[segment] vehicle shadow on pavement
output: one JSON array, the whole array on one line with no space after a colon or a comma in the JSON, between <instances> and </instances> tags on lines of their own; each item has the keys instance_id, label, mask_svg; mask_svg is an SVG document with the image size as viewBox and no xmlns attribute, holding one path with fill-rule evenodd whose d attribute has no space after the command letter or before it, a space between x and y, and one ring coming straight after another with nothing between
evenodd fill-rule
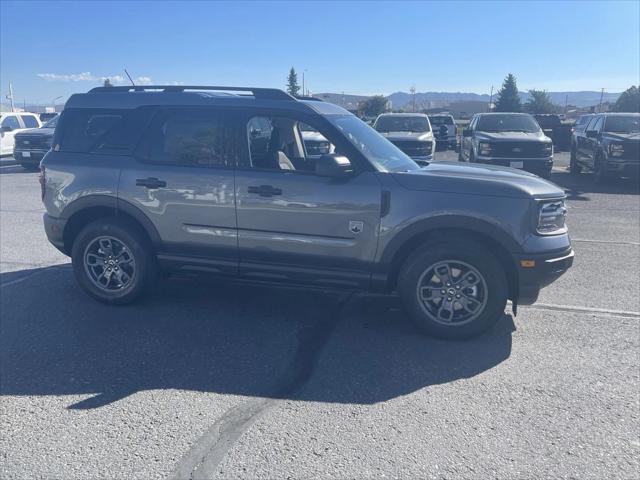
<instances>
[{"instance_id":1,"label":"vehicle shadow on pavement","mask_svg":"<svg viewBox=\"0 0 640 480\"><path fill-rule=\"evenodd\" d=\"M596 184L593 179L592 175L585 173L578 175L572 175L569 171L560 172L554 171L550 180L565 190L568 200L587 201L591 200L589 194L640 195L640 180L628 178L609 179L603 184Z\"/></svg>"},{"instance_id":2,"label":"vehicle shadow on pavement","mask_svg":"<svg viewBox=\"0 0 640 480\"><path fill-rule=\"evenodd\" d=\"M98 408L143 390L176 389L239 395L344 403L371 404L404 395L429 386L471 377L494 367L509 357L514 326L511 316L506 314L490 332L476 339L460 342L436 340L421 335L395 306L396 301L381 297L226 284L195 279L162 281L148 298L137 304L124 307L105 306L90 299L76 285L69 265L0 274L0 370L1 376L0 395L75 395L68 408L78 409Z\"/></svg>"}]
</instances>

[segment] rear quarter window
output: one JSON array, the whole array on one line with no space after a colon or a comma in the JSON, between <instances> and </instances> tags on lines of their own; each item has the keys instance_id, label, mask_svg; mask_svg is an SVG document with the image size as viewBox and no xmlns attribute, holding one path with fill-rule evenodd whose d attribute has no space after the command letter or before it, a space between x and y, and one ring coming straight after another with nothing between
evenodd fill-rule
<instances>
[{"instance_id":1,"label":"rear quarter window","mask_svg":"<svg viewBox=\"0 0 640 480\"><path fill-rule=\"evenodd\" d=\"M145 107L128 110L100 109L68 109L63 112L56 128L56 137L54 143L60 151L83 153L89 152L127 155L132 153L140 137L142 131L146 126L153 110Z\"/></svg>"},{"instance_id":2,"label":"rear quarter window","mask_svg":"<svg viewBox=\"0 0 640 480\"><path fill-rule=\"evenodd\" d=\"M25 126L25 128L38 128L39 126L38 122L35 116L31 115L21 115L22 120Z\"/></svg>"}]
</instances>

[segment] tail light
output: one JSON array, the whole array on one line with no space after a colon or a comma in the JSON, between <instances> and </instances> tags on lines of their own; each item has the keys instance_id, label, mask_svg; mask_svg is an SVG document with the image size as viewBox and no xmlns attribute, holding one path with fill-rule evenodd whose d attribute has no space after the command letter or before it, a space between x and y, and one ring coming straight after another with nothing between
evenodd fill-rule
<instances>
[{"instance_id":1,"label":"tail light","mask_svg":"<svg viewBox=\"0 0 640 480\"><path fill-rule=\"evenodd\" d=\"M45 167L41 164L40 169L39 181L41 189L41 198L44 202L45 191L46 177L46 171Z\"/></svg>"}]
</instances>

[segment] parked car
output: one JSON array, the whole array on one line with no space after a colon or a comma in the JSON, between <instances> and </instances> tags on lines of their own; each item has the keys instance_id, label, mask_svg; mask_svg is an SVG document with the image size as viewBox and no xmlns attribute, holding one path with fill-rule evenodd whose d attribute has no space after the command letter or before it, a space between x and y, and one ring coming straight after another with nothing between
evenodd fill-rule
<instances>
[{"instance_id":1,"label":"parked car","mask_svg":"<svg viewBox=\"0 0 640 480\"><path fill-rule=\"evenodd\" d=\"M73 270L80 286L93 298L109 304L131 303L152 286L159 271L206 272L231 279L397 293L416 324L430 334L452 338L466 337L483 332L503 315L508 297L516 305L534 302L540 289L564 273L572 265L573 253L565 222L564 191L530 174L511 170L449 162L434 163L422 168L376 131L345 110L330 103L298 100L279 90L226 87L140 86L132 87L98 87L85 94L71 95L55 131L53 145L40 164L45 231L51 243L72 258ZM314 128L337 147L335 152L312 160L305 154L298 125L302 122ZM252 126L261 126L260 136L252 137ZM267 149L262 138L268 130Z\"/></svg>"},{"instance_id":2,"label":"parked car","mask_svg":"<svg viewBox=\"0 0 640 480\"><path fill-rule=\"evenodd\" d=\"M435 149L435 142L428 116L424 114L404 113L389 113L379 115L376 120L373 127L392 143L396 146L420 165L427 165L429 161L433 160Z\"/></svg>"},{"instance_id":3,"label":"parked car","mask_svg":"<svg viewBox=\"0 0 640 480\"><path fill-rule=\"evenodd\" d=\"M551 138L554 145L554 151L560 151L562 150L566 151L570 150L571 140L572 125L568 123L563 123L559 115L555 114L534 114L534 117L540 126L543 132L547 137Z\"/></svg>"},{"instance_id":4,"label":"parked car","mask_svg":"<svg viewBox=\"0 0 640 480\"><path fill-rule=\"evenodd\" d=\"M23 130L33 128L39 128L41 123L36 114L25 112L2 112L0 115L0 156L13 155L15 141L14 138L17 133Z\"/></svg>"},{"instance_id":5,"label":"parked car","mask_svg":"<svg viewBox=\"0 0 640 480\"><path fill-rule=\"evenodd\" d=\"M450 115L439 114L437 115L429 115L429 120L435 136L437 146L447 147L450 149L456 149L457 145L457 129L454 118Z\"/></svg>"},{"instance_id":6,"label":"parked car","mask_svg":"<svg viewBox=\"0 0 640 480\"><path fill-rule=\"evenodd\" d=\"M580 132L576 132L576 144L570 159L570 172L577 175L585 168L593 172L595 180L599 182L608 177L638 177L640 172L640 113L607 113L592 116L586 128Z\"/></svg>"},{"instance_id":7,"label":"parked car","mask_svg":"<svg viewBox=\"0 0 640 480\"><path fill-rule=\"evenodd\" d=\"M596 114L586 114L578 117L574 123L571 130L571 140L570 153L572 159L575 155L575 151L577 143L577 136L583 133L592 118Z\"/></svg>"},{"instance_id":8,"label":"parked car","mask_svg":"<svg viewBox=\"0 0 640 480\"><path fill-rule=\"evenodd\" d=\"M28 170L38 170L40 162L46 153L51 147L55 128L58 121L57 115L39 128L29 129L20 131L15 135L14 158L24 168Z\"/></svg>"},{"instance_id":9,"label":"parked car","mask_svg":"<svg viewBox=\"0 0 640 480\"><path fill-rule=\"evenodd\" d=\"M458 160L473 163L480 163L505 166L525 170L547 179L550 178L551 171L553 164L553 147L551 139L544 135L537 122L531 115L522 113L483 113L474 115L467 129L464 130Z\"/></svg>"},{"instance_id":10,"label":"parked car","mask_svg":"<svg viewBox=\"0 0 640 480\"><path fill-rule=\"evenodd\" d=\"M334 147L325 137L312 127L303 123L299 124L307 158L308 157L312 157L317 158L324 154L329 154L334 152Z\"/></svg>"},{"instance_id":11,"label":"parked car","mask_svg":"<svg viewBox=\"0 0 640 480\"><path fill-rule=\"evenodd\" d=\"M56 117L59 114L56 112L45 112L39 114L40 121L43 123L47 122L52 119Z\"/></svg>"}]
</instances>

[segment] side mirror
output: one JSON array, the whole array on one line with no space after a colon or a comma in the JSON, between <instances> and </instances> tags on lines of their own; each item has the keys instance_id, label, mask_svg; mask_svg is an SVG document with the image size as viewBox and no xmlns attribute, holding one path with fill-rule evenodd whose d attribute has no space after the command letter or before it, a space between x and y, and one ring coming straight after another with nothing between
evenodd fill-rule
<instances>
[{"instance_id":1,"label":"side mirror","mask_svg":"<svg viewBox=\"0 0 640 480\"><path fill-rule=\"evenodd\" d=\"M594 138L597 137L598 133L598 131L596 130L587 130L586 132L586 136L590 138Z\"/></svg>"},{"instance_id":2,"label":"side mirror","mask_svg":"<svg viewBox=\"0 0 640 480\"><path fill-rule=\"evenodd\" d=\"M0 132L10 132L14 129L10 126L3 126L0 128Z\"/></svg>"},{"instance_id":3,"label":"side mirror","mask_svg":"<svg viewBox=\"0 0 640 480\"><path fill-rule=\"evenodd\" d=\"M470 129L464 129L462 132L462 136L465 137L471 137L472 135L472 130Z\"/></svg>"},{"instance_id":4,"label":"side mirror","mask_svg":"<svg viewBox=\"0 0 640 480\"><path fill-rule=\"evenodd\" d=\"M343 178L353 173L353 168L348 158L344 156L333 154L325 154L320 156L316 161L315 168L315 172L318 176L336 178Z\"/></svg>"}]
</instances>

